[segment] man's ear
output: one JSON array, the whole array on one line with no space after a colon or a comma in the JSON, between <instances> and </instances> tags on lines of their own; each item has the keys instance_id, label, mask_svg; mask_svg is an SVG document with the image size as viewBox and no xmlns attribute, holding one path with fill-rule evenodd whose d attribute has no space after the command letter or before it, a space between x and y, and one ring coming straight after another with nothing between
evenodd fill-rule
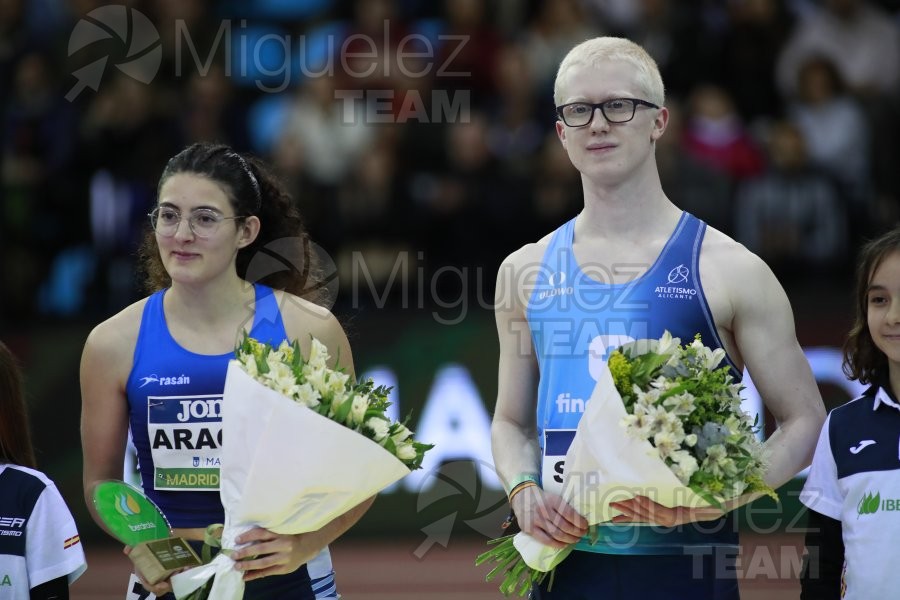
<instances>
[{"instance_id":1,"label":"man's ear","mask_svg":"<svg viewBox=\"0 0 900 600\"><path fill-rule=\"evenodd\" d=\"M651 141L654 142L662 136L666 129L669 117L669 110L665 107L661 107L658 111L653 123L653 128L651 132Z\"/></svg>"},{"instance_id":2,"label":"man's ear","mask_svg":"<svg viewBox=\"0 0 900 600\"><path fill-rule=\"evenodd\" d=\"M242 220L242 222L239 228L239 234L238 245L240 249L248 246L254 242L259 233L261 225L259 218L256 216L248 216Z\"/></svg>"},{"instance_id":3,"label":"man's ear","mask_svg":"<svg viewBox=\"0 0 900 600\"><path fill-rule=\"evenodd\" d=\"M556 132L564 148L566 148L566 129L564 124L558 119L555 123Z\"/></svg>"}]
</instances>

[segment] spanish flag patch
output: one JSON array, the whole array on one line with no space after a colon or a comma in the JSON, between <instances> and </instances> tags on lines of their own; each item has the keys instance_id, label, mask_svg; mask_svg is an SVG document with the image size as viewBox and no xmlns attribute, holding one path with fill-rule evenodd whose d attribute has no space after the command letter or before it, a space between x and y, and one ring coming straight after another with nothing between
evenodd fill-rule
<instances>
[{"instance_id":1,"label":"spanish flag patch","mask_svg":"<svg viewBox=\"0 0 900 600\"><path fill-rule=\"evenodd\" d=\"M70 538L69 538L64 541L64 549L70 548L71 547L79 543L80 541L80 535L76 535Z\"/></svg>"}]
</instances>

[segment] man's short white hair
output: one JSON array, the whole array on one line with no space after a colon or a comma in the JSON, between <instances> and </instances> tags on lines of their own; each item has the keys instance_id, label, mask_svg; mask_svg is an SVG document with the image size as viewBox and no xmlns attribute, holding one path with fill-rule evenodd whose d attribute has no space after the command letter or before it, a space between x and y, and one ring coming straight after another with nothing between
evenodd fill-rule
<instances>
[{"instance_id":1,"label":"man's short white hair","mask_svg":"<svg viewBox=\"0 0 900 600\"><path fill-rule=\"evenodd\" d=\"M557 73L554 86L554 102L557 106L562 104L564 89L568 72L573 66L592 66L611 61L623 61L634 65L638 84L647 98L642 98L663 107L665 100L665 93L663 81L656 62L641 46L625 38L611 37L597 37L583 42L572 49L562 61Z\"/></svg>"}]
</instances>

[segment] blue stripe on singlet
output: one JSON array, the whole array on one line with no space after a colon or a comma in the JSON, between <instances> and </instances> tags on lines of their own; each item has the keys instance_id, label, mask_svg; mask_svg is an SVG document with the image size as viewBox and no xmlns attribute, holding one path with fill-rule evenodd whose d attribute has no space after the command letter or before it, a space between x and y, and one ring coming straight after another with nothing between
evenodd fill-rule
<instances>
[{"instance_id":1,"label":"blue stripe on singlet","mask_svg":"<svg viewBox=\"0 0 900 600\"><path fill-rule=\"evenodd\" d=\"M337 591L334 574L332 573L324 577L310 581L312 589L316 599L325 598L337 598Z\"/></svg>"}]
</instances>

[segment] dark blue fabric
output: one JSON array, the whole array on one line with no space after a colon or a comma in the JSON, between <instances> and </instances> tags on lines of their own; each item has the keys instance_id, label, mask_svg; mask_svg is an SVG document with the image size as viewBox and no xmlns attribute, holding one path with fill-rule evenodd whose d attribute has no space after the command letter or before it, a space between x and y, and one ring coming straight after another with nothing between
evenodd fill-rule
<instances>
[{"instance_id":1,"label":"dark blue fabric","mask_svg":"<svg viewBox=\"0 0 900 600\"><path fill-rule=\"evenodd\" d=\"M14 468L5 468L0 474L0 554L26 557L26 526L29 519L39 498L46 486L39 478Z\"/></svg>"},{"instance_id":2,"label":"dark blue fabric","mask_svg":"<svg viewBox=\"0 0 900 600\"><path fill-rule=\"evenodd\" d=\"M890 406L882 405L873 410L877 388L872 388L858 399L834 409L830 423L829 440L839 480L858 473L895 470L900 468L898 457L898 431L900 431L900 411ZM852 449L858 449L862 440L876 442L855 453Z\"/></svg>"},{"instance_id":3,"label":"dark blue fabric","mask_svg":"<svg viewBox=\"0 0 900 600\"><path fill-rule=\"evenodd\" d=\"M321 589L323 585L311 581L306 566L304 565L292 573L284 575L267 577L257 580L247 582L243 599L248 600L316 600L316 592ZM188 541L199 557L202 551L202 542ZM159 600L176 600L174 595L170 593L159 598ZM337 596L336 592L333 596Z\"/></svg>"},{"instance_id":4,"label":"dark blue fabric","mask_svg":"<svg viewBox=\"0 0 900 600\"><path fill-rule=\"evenodd\" d=\"M552 589L548 591L549 576L540 588L532 591L532 600L740 600L739 585L736 572L737 548L694 549L695 554L663 555L628 555L600 554L574 551L557 567Z\"/></svg>"}]
</instances>

